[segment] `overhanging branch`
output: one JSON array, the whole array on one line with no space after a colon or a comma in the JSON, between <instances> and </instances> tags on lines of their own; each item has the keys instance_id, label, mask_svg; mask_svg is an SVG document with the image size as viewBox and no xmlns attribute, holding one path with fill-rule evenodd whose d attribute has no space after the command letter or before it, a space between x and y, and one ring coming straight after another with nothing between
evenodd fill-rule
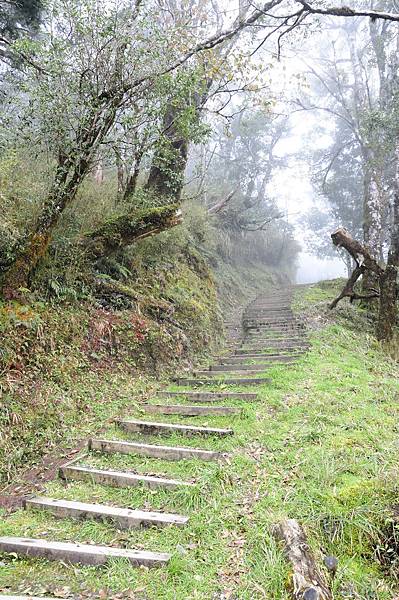
<instances>
[{"instance_id":1,"label":"overhanging branch","mask_svg":"<svg viewBox=\"0 0 399 600\"><path fill-rule=\"evenodd\" d=\"M344 6L345 7L334 7L320 8L314 7L304 0L296 0L296 2L302 5L309 14L318 14L322 15L344 17L349 18L358 16L369 17L374 20L376 19L380 19L399 22L399 14L370 10L359 10Z\"/></svg>"}]
</instances>

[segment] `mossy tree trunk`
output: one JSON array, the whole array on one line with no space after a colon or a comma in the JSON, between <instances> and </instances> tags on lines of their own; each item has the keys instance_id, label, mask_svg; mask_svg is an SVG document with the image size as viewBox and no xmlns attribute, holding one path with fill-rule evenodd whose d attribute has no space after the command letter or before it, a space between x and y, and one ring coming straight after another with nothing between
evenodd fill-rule
<instances>
[{"instance_id":1,"label":"mossy tree trunk","mask_svg":"<svg viewBox=\"0 0 399 600\"><path fill-rule=\"evenodd\" d=\"M163 134L158 141L153 158L148 178L146 185L146 189L166 198L169 197L176 201L180 201L184 180L184 174L187 163L188 151L188 141L179 128L179 118L182 112L182 108L171 103L166 109L163 121Z\"/></svg>"},{"instance_id":2,"label":"mossy tree trunk","mask_svg":"<svg viewBox=\"0 0 399 600\"><path fill-rule=\"evenodd\" d=\"M94 231L88 234L80 240L80 244L84 249L91 260L96 260L103 257L106 257L116 252L120 249L152 235L154 235L178 225L182 219L178 204L171 204L166 206L137 211L122 215L107 221Z\"/></svg>"},{"instance_id":3,"label":"mossy tree trunk","mask_svg":"<svg viewBox=\"0 0 399 600\"><path fill-rule=\"evenodd\" d=\"M20 287L28 287L32 273L46 253L54 231L66 207L70 205L75 197L81 183L91 169L95 155L99 145L104 139L115 121L116 112L123 99L123 94L116 94L111 97L104 97L92 111L80 128L75 145L67 154L60 153L52 187L33 228L23 241L18 241L11 250L8 264L3 268L2 279L2 290L12 294Z\"/></svg>"}]
</instances>

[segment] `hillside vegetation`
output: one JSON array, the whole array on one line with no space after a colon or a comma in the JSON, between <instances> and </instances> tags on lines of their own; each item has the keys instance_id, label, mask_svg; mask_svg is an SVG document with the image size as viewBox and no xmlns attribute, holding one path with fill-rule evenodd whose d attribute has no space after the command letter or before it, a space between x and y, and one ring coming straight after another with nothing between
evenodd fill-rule
<instances>
[{"instance_id":1,"label":"hillside vegetation","mask_svg":"<svg viewBox=\"0 0 399 600\"><path fill-rule=\"evenodd\" d=\"M153 387L155 381L190 366L201 357L220 347L224 335L222 310L242 305L262 289L287 281L291 270L249 261L245 263L219 254L212 242L215 235L206 223L201 228L196 214L191 220L188 215L186 225L136 245L134 251L108 264L108 274L97 273L98 287L93 285L90 270L69 262L49 271L44 267L37 280L36 291L25 290L18 299L0 302L0 328L2 343L0 352L2 407L0 421L0 483L4 485L22 467L29 466L61 443L62 447L73 445L97 424L112 416Z\"/></svg>"}]
</instances>

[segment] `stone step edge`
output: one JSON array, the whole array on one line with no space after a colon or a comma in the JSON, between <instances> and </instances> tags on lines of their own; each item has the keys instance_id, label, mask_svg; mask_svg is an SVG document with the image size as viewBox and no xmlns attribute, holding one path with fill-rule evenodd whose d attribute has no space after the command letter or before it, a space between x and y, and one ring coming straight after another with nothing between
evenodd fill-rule
<instances>
[{"instance_id":1,"label":"stone step edge","mask_svg":"<svg viewBox=\"0 0 399 600\"><path fill-rule=\"evenodd\" d=\"M183 399L199 402L212 402L225 399L248 400L258 400L258 393L232 392L217 392L183 391L179 391L161 390L156 392L155 393L158 398L165 398L186 397Z\"/></svg>"},{"instance_id":2,"label":"stone step edge","mask_svg":"<svg viewBox=\"0 0 399 600\"><path fill-rule=\"evenodd\" d=\"M171 555L167 553L158 553L146 551L82 544L67 542L57 542L40 539L30 538L10 537L0 537L0 552L16 553L24 556L45 558L49 560L60 560L74 564L79 564L97 566L103 565L113 558L126 558L132 565L139 566L143 565L149 567L165 565L169 562Z\"/></svg>"},{"instance_id":3,"label":"stone step edge","mask_svg":"<svg viewBox=\"0 0 399 600\"><path fill-rule=\"evenodd\" d=\"M169 460L181 460L185 458L193 459L198 458L209 461L214 460L218 460L223 458L223 454L216 451L211 451L204 449L188 447L179 447L155 445L145 444L133 442L128 442L120 440L111 440L91 439L89 442L89 449L91 450L108 453L137 454L143 456Z\"/></svg>"},{"instance_id":4,"label":"stone step edge","mask_svg":"<svg viewBox=\"0 0 399 600\"><path fill-rule=\"evenodd\" d=\"M233 429L227 429L204 427L160 422L144 421L133 419L116 419L115 423L126 430L136 432L146 432L150 434L158 431L163 433L176 432L186 434L219 435L223 436L228 435L233 435Z\"/></svg>"},{"instance_id":5,"label":"stone step edge","mask_svg":"<svg viewBox=\"0 0 399 600\"><path fill-rule=\"evenodd\" d=\"M190 488L196 485L190 482L169 479L159 476L154 476L142 475L126 471L119 471L80 466L64 466L59 469L59 477L65 481L85 481L89 480L102 485L109 485L112 487L133 487L142 484L151 489L162 488L176 488L181 487Z\"/></svg>"},{"instance_id":6,"label":"stone step edge","mask_svg":"<svg viewBox=\"0 0 399 600\"><path fill-rule=\"evenodd\" d=\"M125 508L101 504L96 504L60 499L56 499L43 496L36 496L24 500L24 506L25 510L47 510L57 517L65 518L69 517L81 519L84 518L91 518L101 520L110 520L116 522L121 529L137 528L141 527L143 523L149 526L154 525L161 526L172 525L183 526L188 522L189 518L178 514L154 511L149 511Z\"/></svg>"},{"instance_id":7,"label":"stone step edge","mask_svg":"<svg viewBox=\"0 0 399 600\"><path fill-rule=\"evenodd\" d=\"M193 406L181 404L177 405L169 404L145 404L141 407L144 412L152 414L175 414L181 416L202 416L200 415L210 416L215 415L220 416L224 416L237 414L241 413L241 409L236 407L220 406L205 406L201 405Z\"/></svg>"}]
</instances>

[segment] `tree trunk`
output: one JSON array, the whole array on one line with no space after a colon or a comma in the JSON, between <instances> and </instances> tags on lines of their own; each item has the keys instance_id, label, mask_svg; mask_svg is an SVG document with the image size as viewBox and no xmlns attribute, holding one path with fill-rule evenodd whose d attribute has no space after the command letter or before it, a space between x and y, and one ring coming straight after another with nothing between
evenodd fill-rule
<instances>
[{"instance_id":1,"label":"tree trunk","mask_svg":"<svg viewBox=\"0 0 399 600\"><path fill-rule=\"evenodd\" d=\"M98 185L102 185L104 181L104 172L102 160L100 160L97 164L95 168L94 177L94 179L97 184Z\"/></svg>"},{"instance_id":2,"label":"tree trunk","mask_svg":"<svg viewBox=\"0 0 399 600\"><path fill-rule=\"evenodd\" d=\"M23 242L19 241L11 251L12 256L6 268L2 278L2 289L11 294L21 287L28 287L31 274L46 253L54 231L64 210L74 199L81 183L91 169L95 154L100 144L114 123L116 112L123 98L123 94L108 99L105 97L103 102L99 107L95 107L84 124L82 123L76 146L66 155L60 154L52 188L33 229Z\"/></svg>"},{"instance_id":3,"label":"tree trunk","mask_svg":"<svg viewBox=\"0 0 399 600\"><path fill-rule=\"evenodd\" d=\"M130 172L128 176L123 194L123 199L125 203L134 193L136 191L137 183L140 173L140 166L141 156L139 160L136 158L133 169Z\"/></svg>"},{"instance_id":4,"label":"tree trunk","mask_svg":"<svg viewBox=\"0 0 399 600\"><path fill-rule=\"evenodd\" d=\"M184 174L187 162L188 152L188 141L180 131L179 133L178 121L182 108L170 104L166 110L163 123L164 135L159 141L152 162L148 179L145 188L161 196L173 198L174 201L180 201L184 180Z\"/></svg>"},{"instance_id":5,"label":"tree trunk","mask_svg":"<svg viewBox=\"0 0 399 600\"><path fill-rule=\"evenodd\" d=\"M398 267L393 265L387 265L385 270L380 279L380 299L378 319L376 330L377 339L384 341L388 341L392 339L394 334L394 329L397 322L397 287Z\"/></svg>"},{"instance_id":6,"label":"tree trunk","mask_svg":"<svg viewBox=\"0 0 399 600\"><path fill-rule=\"evenodd\" d=\"M81 182L89 170L90 164L85 157L79 160L71 178L67 181L69 171L67 161L60 160L53 187L33 230L28 236L24 244L16 244L11 262L2 281L3 289L11 292L23 287L28 287L30 275L39 262L45 255L54 230L64 209L74 198Z\"/></svg>"},{"instance_id":7,"label":"tree trunk","mask_svg":"<svg viewBox=\"0 0 399 600\"><path fill-rule=\"evenodd\" d=\"M376 174L366 166L363 214L363 222L364 242L371 255L380 261L382 256L382 249L383 227L382 223L383 217L383 203L381 187L378 181ZM372 271L366 271L363 277L362 284L363 291L366 293L372 289L377 289L379 283L376 274Z\"/></svg>"},{"instance_id":8,"label":"tree trunk","mask_svg":"<svg viewBox=\"0 0 399 600\"><path fill-rule=\"evenodd\" d=\"M119 203L123 197L124 189L125 171L121 154L117 148L114 148L115 156L115 160L117 172L117 203Z\"/></svg>"},{"instance_id":9,"label":"tree trunk","mask_svg":"<svg viewBox=\"0 0 399 600\"><path fill-rule=\"evenodd\" d=\"M387 341L393 338L398 315L397 310L398 283L399 263L399 134L396 141L395 155L396 165L393 202L393 214L390 247L386 269L380 278L380 287L381 293L379 313L377 327L377 339Z\"/></svg>"},{"instance_id":10,"label":"tree trunk","mask_svg":"<svg viewBox=\"0 0 399 600\"><path fill-rule=\"evenodd\" d=\"M140 173L140 165L145 152L148 135L145 135L143 139L140 141L137 133L133 139L133 142L136 146L136 150L126 174L126 180L124 184L122 193L120 197L124 202L128 202L135 192L136 191L137 183Z\"/></svg>"}]
</instances>

